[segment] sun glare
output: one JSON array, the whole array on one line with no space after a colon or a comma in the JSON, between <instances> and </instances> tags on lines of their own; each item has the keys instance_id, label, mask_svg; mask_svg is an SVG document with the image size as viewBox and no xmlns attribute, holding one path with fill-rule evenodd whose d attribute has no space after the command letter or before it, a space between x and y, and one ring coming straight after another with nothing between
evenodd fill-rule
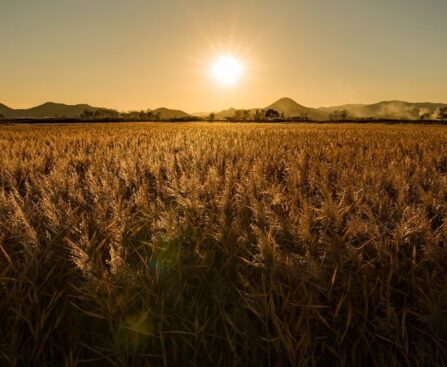
<instances>
[{"instance_id":1,"label":"sun glare","mask_svg":"<svg viewBox=\"0 0 447 367\"><path fill-rule=\"evenodd\" d=\"M231 55L224 55L217 58L213 63L211 69L211 73L213 78L220 84L226 86L231 86L236 84L240 79L244 71L243 65L238 59Z\"/></svg>"}]
</instances>

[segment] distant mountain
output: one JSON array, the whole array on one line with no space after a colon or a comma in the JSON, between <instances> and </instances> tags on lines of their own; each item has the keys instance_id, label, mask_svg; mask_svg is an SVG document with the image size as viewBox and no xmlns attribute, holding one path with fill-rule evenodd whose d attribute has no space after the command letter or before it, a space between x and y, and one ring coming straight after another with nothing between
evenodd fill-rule
<instances>
[{"instance_id":1,"label":"distant mountain","mask_svg":"<svg viewBox=\"0 0 447 367\"><path fill-rule=\"evenodd\" d=\"M180 118L187 118L192 117L191 115L183 111L179 110L174 110L166 108L159 108L152 111L153 115L158 115L160 119L165 120Z\"/></svg>"},{"instance_id":2,"label":"distant mountain","mask_svg":"<svg viewBox=\"0 0 447 367\"><path fill-rule=\"evenodd\" d=\"M47 118L58 117L77 118L86 110L93 112L101 108L91 106L86 104L70 105L63 104L50 102L31 108L27 109L13 109L6 106L0 103L0 114L7 118Z\"/></svg>"},{"instance_id":3,"label":"distant mountain","mask_svg":"<svg viewBox=\"0 0 447 367\"><path fill-rule=\"evenodd\" d=\"M96 112L94 111L108 110L100 107L93 107L87 104L68 105L59 103L48 102L38 106L27 109L13 109L0 103L0 114L5 118L13 119L18 118L79 118L85 111ZM161 119L187 118L192 116L182 111L168 109L166 108L159 108L152 111L154 115L158 114Z\"/></svg>"},{"instance_id":4,"label":"distant mountain","mask_svg":"<svg viewBox=\"0 0 447 367\"><path fill-rule=\"evenodd\" d=\"M234 117L235 113L236 113L236 109L232 108L218 112L215 113L215 119L218 120L224 120L228 118Z\"/></svg>"},{"instance_id":5,"label":"distant mountain","mask_svg":"<svg viewBox=\"0 0 447 367\"><path fill-rule=\"evenodd\" d=\"M225 110L215 113L215 119L218 120L226 120L227 118L231 118L235 117L237 111L241 110L239 109L232 108ZM249 109L250 115L254 115L256 111L256 109Z\"/></svg>"},{"instance_id":6,"label":"distant mountain","mask_svg":"<svg viewBox=\"0 0 447 367\"><path fill-rule=\"evenodd\" d=\"M5 105L0 103L0 115L5 116L3 117L8 117L14 110Z\"/></svg>"},{"instance_id":7,"label":"distant mountain","mask_svg":"<svg viewBox=\"0 0 447 367\"><path fill-rule=\"evenodd\" d=\"M257 111L266 111L269 109L273 109L280 113L284 115L285 118L300 117L306 116L310 119L315 120L325 120L329 119L329 114L328 112L313 108L305 107L299 104L290 98L282 98L267 107L254 108L248 109L250 116L253 117ZM216 113L215 118L218 120L223 120L234 117L238 110L233 108L229 108L231 109L221 111Z\"/></svg>"},{"instance_id":8,"label":"distant mountain","mask_svg":"<svg viewBox=\"0 0 447 367\"><path fill-rule=\"evenodd\" d=\"M330 107L323 107L319 109L330 114L336 111L346 110L349 116L356 118L393 119L409 119L414 120L423 117L430 119L436 119L439 108L443 107L447 107L447 104L435 103L413 103L401 101L385 101L367 105L365 104L352 104Z\"/></svg>"},{"instance_id":9,"label":"distant mountain","mask_svg":"<svg viewBox=\"0 0 447 367\"><path fill-rule=\"evenodd\" d=\"M305 107L299 104L290 98L282 98L277 101L266 108L267 109L273 109L284 115L286 117L299 117L306 116L312 120L326 120L329 118L329 114L325 111L313 108Z\"/></svg>"},{"instance_id":10,"label":"distant mountain","mask_svg":"<svg viewBox=\"0 0 447 367\"><path fill-rule=\"evenodd\" d=\"M291 98L282 98L267 107L253 108L244 110L232 108L215 113L215 120L224 120L233 118L242 111L248 111L248 119L254 119L257 112L262 113L272 108L287 118L295 118L302 119L306 117L311 120L320 121L330 120L335 111L347 110L348 118L401 119L417 120L422 118L427 119L436 119L439 109L443 107L447 108L447 104L437 103L413 103L401 101L385 101L373 104L349 104L331 107L311 108L299 104ZM114 112L113 116L119 116L118 112L85 104L71 105L49 102L29 109L14 109L0 103L0 115L7 119L22 118L78 118L86 111ZM183 111L164 108L159 108L152 111L153 115L158 115L161 120L201 118L206 118L210 114L204 112L191 115Z\"/></svg>"}]
</instances>

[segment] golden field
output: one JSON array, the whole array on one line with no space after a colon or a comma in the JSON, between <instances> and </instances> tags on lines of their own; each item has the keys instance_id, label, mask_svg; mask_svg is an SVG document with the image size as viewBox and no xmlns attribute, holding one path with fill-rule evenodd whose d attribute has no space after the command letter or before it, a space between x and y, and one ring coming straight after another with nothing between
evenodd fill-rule
<instances>
[{"instance_id":1,"label":"golden field","mask_svg":"<svg viewBox=\"0 0 447 367\"><path fill-rule=\"evenodd\" d=\"M0 365L50 365L173 366L177 365L304 366L442 366L447 364L447 128L439 126L362 124L145 124L104 124L53 126L0 126Z\"/></svg>"}]
</instances>

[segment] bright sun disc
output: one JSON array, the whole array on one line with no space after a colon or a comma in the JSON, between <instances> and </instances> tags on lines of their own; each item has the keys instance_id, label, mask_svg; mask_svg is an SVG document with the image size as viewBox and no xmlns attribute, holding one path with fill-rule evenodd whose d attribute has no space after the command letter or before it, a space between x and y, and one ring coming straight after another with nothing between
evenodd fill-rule
<instances>
[{"instance_id":1,"label":"bright sun disc","mask_svg":"<svg viewBox=\"0 0 447 367\"><path fill-rule=\"evenodd\" d=\"M234 57L230 55L224 55L226 56L221 56L214 62L212 66L211 73L213 77L219 84L226 85L230 86L235 84L241 77L243 73L243 67L240 61Z\"/></svg>"}]
</instances>

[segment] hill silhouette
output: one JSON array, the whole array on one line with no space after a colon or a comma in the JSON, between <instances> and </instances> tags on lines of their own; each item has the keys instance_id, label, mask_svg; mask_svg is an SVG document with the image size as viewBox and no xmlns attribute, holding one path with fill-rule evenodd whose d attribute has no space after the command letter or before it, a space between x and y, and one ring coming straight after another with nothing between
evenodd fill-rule
<instances>
[{"instance_id":1,"label":"hill silhouette","mask_svg":"<svg viewBox=\"0 0 447 367\"><path fill-rule=\"evenodd\" d=\"M160 119L165 120L182 118L186 118L191 117L191 115L183 111L179 110L175 110L162 107L154 110L151 112L155 115L158 115Z\"/></svg>"},{"instance_id":2,"label":"hill silhouette","mask_svg":"<svg viewBox=\"0 0 447 367\"><path fill-rule=\"evenodd\" d=\"M225 119L234 117L236 113L238 110L232 107L232 108L218 112L215 115L215 119L218 120L225 120ZM249 109L251 115L253 115L255 113L256 109Z\"/></svg>"},{"instance_id":3,"label":"hill silhouette","mask_svg":"<svg viewBox=\"0 0 447 367\"><path fill-rule=\"evenodd\" d=\"M266 111L269 109L273 109L281 114L286 118L300 117L305 116L312 120L327 120L329 117L329 113L313 108L305 107L299 104L291 98L284 97L280 99L268 106L248 109L250 116L255 116L256 111ZM215 118L218 120L223 120L234 117L238 109L232 108L215 113Z\"/></svg>"},{"instance_id":4,"label":"hill silhouette","mask_svg":"<svg viewBox=\"0 0 447 367\"><path fill-rule=\"evenodd\" d=\"M86 110L93 112L101 108L91 106L87 104L68 105L60 103L48 102L41 105L27 109L13 109L5 105L0 104L0 113L6 118L46 118L61 117L74 118L78 117Z\"/></svg>"},{"instance_id":5,"label":"hill silhouette","mask_svg":"<svg viewBox=\"0 0 447 367\"><path fill-rule=\"evenodd\" d=\"M329 121L335 113L343 110L347 112L348 118L371 119L406 119L410 120L427 119L436 119L439 109L447 106L447 104L439 103L414 103L402 101L384 101L372 104L349 104L330 107L310 108L302 105L290 98L284 97L268 106L241 110L241 109L232 108L215 113L215 120L233 119L239 111L248 111L249 119L253 120L257 113L273 109L285 118L291 119L298 118L319 121ZM13 119L28 118L33 119L56 118L81 118L85 111L93 112L106 110L114 112L114 110L83 104L69 105L61 103L48 102L28 109L14 109L0 103L0 115L7 119ZM189 114L183 111L163 107L150 111L161 120L189 119L195 117L206 118L207 113ZM116 117L121 115L115 111Z\"/></svg>"},{"instance_id":6,"label":"hill silhouette","mask_svg":"<svg viewBox=\"0 0 447 367\"><path fill-rule=\"evenodd\" d=\"M265 109L273 109L284 115L284 116L289 118L305 116L312 120L326 120L329 118L329 114L325 111L313 108L306 107L299 104L291 98L284 97L275 102Z\"/></svg>"},{"instance_id":7,"label":"hill silhouette","mask_svg":"<svg viewBox=\"0 0 447 367\"><path fill-rule=\"evenodd\" d=\"M80 118L84 113L86 111L92 112L106 110L111 110L100 107L95 107L85 104L69 105L60 103L48 102L41 105L27 109L14 109L0 103L0 113L4 118L11 119L29 118L33 119L56 118ZM153 115L158 115L160 119L166 120L168 119L187 118L192 116L180 110L174 110L166 108L159 108L152 111Z\"/></svg>"},{"instance_id":8,"label":"hill silhouette","mask_svg":"<svg viewBox=\"0 0 447 367\"><path fill-rule=\"evenodd\" d=\"M384 101L374 104L351 104L324 108L323 106L320 110L330 113L342 110L346 110L349 116L356 118L395 119L418 119L425 116L428 119L436 118L437 112L441 107L447 107L447 104L437 103L413 103L401 101Z\"/></svg>"},{"instance_id":9,"label":"hill silhouette","mask_svg":"<svg viewBox=\"0 0 447 367\"><path fill-rule=\"evenodd\" d=\"M13 110L14 109L12 109L5 105L0 103L0 115L1 115L5 117L10 116Z\"/></svg>"}]
</instances>

